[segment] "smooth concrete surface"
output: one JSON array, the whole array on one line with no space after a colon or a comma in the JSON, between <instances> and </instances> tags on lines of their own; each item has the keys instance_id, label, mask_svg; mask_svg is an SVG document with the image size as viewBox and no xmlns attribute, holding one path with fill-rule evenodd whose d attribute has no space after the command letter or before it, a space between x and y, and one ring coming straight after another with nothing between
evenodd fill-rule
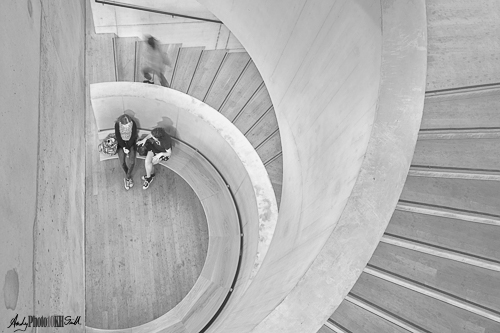
<instances>
[{"instance_id":1,"label":"smooth concrete surface","mask_svg":"<svg viewBox=\"0 0 500 333\"><path fill-rule=\"evenodd\" d=\"M231 2L223 0L207 0L202 2L234 32L249 53L262 74L275 108L283 146L283 194L278 224L270 249L261 269L243 296L233 303L209 331L214 332L315 332L342 300L357 279L383 233L398 199L411 160L422 111L425 84L426 46L425 8L422 2L415 3L356 1L277 1Z\"/></svg>"},{"instance_id":2,"label":"smooth concrete surface","mask_svg":"<svg viewBox=\"0 0 500 333\"><path fill-rule=\"evenodd\" d=\"M83 331L84 317L83 222L84 200L84 154L83 115L85 96L85 85L83 72L85 7L83 2L49 1L3 1L0 6L2 55L0 60L3 76L1 87L2 115L1 128L8 139L1 145L8 154L2 156L1 225L2 229L0 258L2 293L0 316L2 331L13 331L13 327L8 329L11 320L17 313L20 323L23 317L61 314L74 317L81 316L79 324L67 329L76 332ZM17 282L19 293L15 293Z\"/></svg>"},{"instance_id":3,"label":"smooth concrete surface","mask_svg":"<svg viewBox=\"0 0 500 333\"><path fill-rule=\"evenodd\" d=\"M244 235L242 264L234 294L243 292L257 272L266 254L274 229L277 216L277 206L269 178L258 156L244 136L224 117L207 105L185 94L166 88L138 83L118 82L120 83L104 83L91 85L92 104L96 115L96 122L99 129L110 128L117 116L129 109L139 121L139 127L150 129L159 125L163 126L173 135L193 146L213 163L230 187L238 207ZM207 214L209 229L211 221Z\"/></svg>"},{"instance_id":4,"label":"smooth concrete surface","mask_svg":"<svg viewBox=\"0 0 500 333\"><path fill-rule=\"evenodd\" d=\"M35 222L37 206L38 109L39 103L40 34L41 6L40 1L1 1L0 6L0 49L0 71L2 75L0 82L0 129L8 140L2 140L0 146L3 153L0 158L1 169L0 180L2 185L0 189L0 269L0 331L4 332L16 314L24 317L34 313L33 228ZM22 140L17 139L21 133L25 133ZM13 140L18 143L13 147Z\"/></svg>"},{"instance_id":5,"label":"smooth concrete surface","mask_svg":"<svg viewBox=\"0 0 500 333\"><path fill-rule=\"evenodd\" d=\"M182 43L184 47L191 47L202 46L208 50L219 49L240 50L244 51L240 43L227 27L222 24L166 15L96 3L92 0L91 3L96 33L113 33L120 37L137 37L141 38L145 35L153 35L163 43L168 44ZM118 2L196 17L218 20L213 14L195 0L188 0L184 1L174 0L161 1L151 0L144 1L140 0L126 0Z\"/></svg>"},{"instance_id":6,"label":"smooth concrete surface","mask_svg":"<svg viewBox=\"0 0 500 333\"><path fill-rule=\"evenodd\" d=\"M206 3L208 7L238 36L260 71L273 102L279 124L283 150L283 193L278 226L269 252L270 256L264 263L265 269L242 297L231 299L232 305L221 317L220 324L216 323L212 330L218 332L247 331L255 326L277 306L303 275L325 243L344 208L357 177L368 142L375 114L380 75L381 56L380 51L380 10L375 3L365 3L365 7L345 2L323 2L309 3L298 1L293 3L281 1L270 4L261 2L230 4L222 2ZM361 22L356 29L352 29L353 22ZM327 180L333 180L329 187Z\"/></svg>"}]
</instances>

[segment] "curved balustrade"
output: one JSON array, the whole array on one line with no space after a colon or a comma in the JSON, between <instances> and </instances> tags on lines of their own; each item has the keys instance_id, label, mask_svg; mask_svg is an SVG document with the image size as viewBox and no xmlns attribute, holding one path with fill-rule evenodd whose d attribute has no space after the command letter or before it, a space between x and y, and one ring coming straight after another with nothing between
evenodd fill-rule
<instances>
[{"instance_id":1,"label":"curved balustrade","mask_svg":"<svg viewBox=\"0 0 500 333\"><path fill-rule=\"evenodd\" d=\"M226 119L207 105L179 92L164 88L136 83L121 82L90 85L92 102L100 139L114 130L109 128L124 110L138 120L140 128L164 127L174 138L172 158L162 164L179 174L193 189L198 196L206 213L209 231L209 247L206 261L199 279L184 300L166 314L146 324L134 328L119 330L88 329L95 332L172 332L182 328L189 332L199 332L219 311L221 305L225 304L229 292L241 290L247 285L253 272L257 271L265 255L277 217L277 207L273 190L264 167L258 156L243 135ZM240 224L244 236L240 244ZM234 277L239 269L238 280Z\"/></svg>"},{"instance_id":2,"label":"curved balustrade","mask_svg":"<svg viewBox=\"0 0 500 333\"><path fill-rule=\"evenodd\" d=\"M208 223L209 242L206 260L199 278L187 296L173 309L157 319L143 325L126 329L98 329L87 326L87 332L154 332L160 329L164 332L177 332L180 326L188 332L199 332L217 313L230 293L237 275L240 254L241 236L238 212L231 193L224 180L210 162L198 151L193 147L173 137L172 158L161 164L175 172L180 176L190 185L197 195L204 209ZM99 137L103 138L109 133L114 132L114 129L99 131ZM117 158L117 156L110 156L102 155L101 161ZM140 130L139 136L149 131ZM206 306L207 302L211 306Z\"/></svg>"},{"instance_id":3,"label":"curved balustrade","mask_svg":"<svg viewBox=\"0 0 500 333\"><path fill-rule=\"evenodd\" d=\"M416 141L423 107L426 65L426 26L424 2L412 2L353 0L329 1L286 0L264 1L199 0L229 27L251 56L266 84L276 112L283 148L283 190L278 224L265 262L242 297L230 299L231 305L209 331L218 333L247 332L315 332L340 303L358 278L376 247L395 207L408 172Z\"/></svg>"}]
</instances>

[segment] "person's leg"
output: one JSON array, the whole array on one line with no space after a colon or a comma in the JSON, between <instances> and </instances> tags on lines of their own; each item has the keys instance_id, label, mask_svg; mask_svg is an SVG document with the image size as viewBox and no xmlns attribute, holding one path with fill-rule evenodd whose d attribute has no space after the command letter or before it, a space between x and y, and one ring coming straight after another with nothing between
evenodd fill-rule
<instances>
[{"instance_id":1,"label":"person's leg","mask_svg":"<svg viewBox=\"0 0 500 333\"><path fill-rule=\"evenodd\" d=\"M146 80L142 82L149 83L154 83L152 79L152 77L150 73L152 68L146 67L142 69L143 77L147 79Z\"/></svg>"},{"instance_id":2,"label":"person's leg","mask_svg":"<svg viewBox=\"0 0 500 333\"><path fill-rule=\"evenodd\" d=\"M126 177L124 180L124 185L127 190L131 187L129 187L128 176L128 170L129 172L126 162L126 157L122 147L118 147L117 149L117 153L119 158L120 163L126 175Z\"/></svg>"},{"instance_id":3,"label":"person's leg","mask_svg":"<svg viewBox=\"0 0 500 333\"><path fill-rule=\"evenodd\" d=\"M154 154L152 151L148 151L145 160L146 178L150 178L153 174L154 176L154 167L152 161Z\"/></svg>"},{"instance_id":4,"label":"person's leg","mask_svg":"<svg viewBox=\"0 0 500 333\"><path fill-rule=\"evenodd\" d=\"M146 155L145 162L146 175L141 178L144 180L143 186L143 189L147 189L154 178L154 167L152 161L154 155L152 151L148 151L148 154Z\"/></svg>"},{"instance_id":5,"label":"person's leg","mask_svg":"<svg viewBox=\"0 0 500 333\"><path fill-rule=\"evenodd\" d=\"M159 73L158 75L160 79L160 84L165 87L169 88L170 86L168 81L162 73Z\"/></svg>"},{"instance_id":6,"label":"person's leg","mask_svg":"<svg viewBox=\"0 0 500 333\"><path fill-rule=\"evenodd\" d=\"M122 147L118 147L117 152L119 159L121 165L126 175L128 172L128 168L125 159L125 152L124 154Z\"/></svg>"},{"instance_id":7,"label":"person's leg","mask_svg":"<svg viewBox=\"0 0 500 333\"><path fill-rule=\"evenodd\" d=\"M129 151L129 163L127 175L127 178L129 182L129 186L132 187L133 185L132 175L135 164L136 158L136 154L137 150L135 144Z\"/></svg>"},{"instance_id":8,"label":"person's leg","mask_svg":"<svg viewBox=\"0 0 500 333\"><path fill-rule=\"evenodd\" d=\"M143 68L142 71L144 78L148 79L146 80L151 80L152 78L147 68Z\"/></svg>"}]
</instances>

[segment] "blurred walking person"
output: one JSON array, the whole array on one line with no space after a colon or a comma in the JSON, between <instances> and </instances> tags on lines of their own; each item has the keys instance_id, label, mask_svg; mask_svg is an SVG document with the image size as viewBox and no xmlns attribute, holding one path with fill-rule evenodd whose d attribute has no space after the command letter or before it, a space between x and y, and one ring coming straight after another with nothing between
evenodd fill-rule
<instances>
[{"instance_id":1,"label":"blurred walking person","mask_svg":"<svg viewBox=\"0 0 500 333\"><path fill-rule=\"evenodd\" d=\"M142 82L147 83L154 84L152 74L157 75L160 80L160 84L165 87L170 87L169 83L165 77L164 73L166 69L166 66L171 66L170 62L166 54L160 49L160 45L156 39L152 36L148 36L146 46L143 52L144 66L143 64L142 71L145 79L147 79Z\"/></svg>"}]
</instances>

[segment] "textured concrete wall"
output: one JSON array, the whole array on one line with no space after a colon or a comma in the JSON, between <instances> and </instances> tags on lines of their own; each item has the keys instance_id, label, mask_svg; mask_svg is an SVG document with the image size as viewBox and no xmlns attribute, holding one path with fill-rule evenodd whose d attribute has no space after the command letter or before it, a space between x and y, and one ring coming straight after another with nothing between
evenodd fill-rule
<instances>
[{"instance_id":1,"label":"textured concrete wall","mask_svg":"<svg viewBox=\"0 0 500 333\"><path fill-rule=\"evenodd\" d=\"M6 330L11 318L18 314L18 320L31 315L44 316L57 315L82 316L81 325L74 326L76 330L83 330L84 300L83 216L84 212L84 150L83 121L85 96L83 66L84 36L84 1L5 1L0 4L2 52L0 56L3 76L0 92L2 99L2 131L8 140L3 140L2 151L9 153L1 158L3 167L0 203L1 207L1 232L0 272L3 288L0 315L2 331Z\"/></svg>"},{"instance_id":2,"label":"textured concrete wall","mask_svg":"<svg viewBox=\"0 0 500 333\"><path fill-rule=\"evenodd\" d=\"M0 178L0 256L0 318L0 331L6 332L11 319L18 313L20 317L31 315L33 311L33 227L36 214L36 180L37 172L39 77L40 49L40 27L41 7L39 1L1 1L0 6L0 69L2 76L0 83L0 129L5 139L0 141L0 163L1 167Z\"/></svg>"},{"instance_id":3,"label":"textured concrete wall","mask_svg":"<svg viewBox=\"0 0 500 333\"><path fill-rule=\"evenodd\" d=\"M42 1L41 45L40 68L39 137L37 211L37 219L34 227L35 253L34 257L35 277L35 314L46 316L58 313L72 317L81 316L81 324L74 328L83 331L84 307L84 256L83 252L84 240L84 197L85 157L84 142L85 84L84 68L85 26L85 1L54 1Z\"/></svg>"}]
</instances>

